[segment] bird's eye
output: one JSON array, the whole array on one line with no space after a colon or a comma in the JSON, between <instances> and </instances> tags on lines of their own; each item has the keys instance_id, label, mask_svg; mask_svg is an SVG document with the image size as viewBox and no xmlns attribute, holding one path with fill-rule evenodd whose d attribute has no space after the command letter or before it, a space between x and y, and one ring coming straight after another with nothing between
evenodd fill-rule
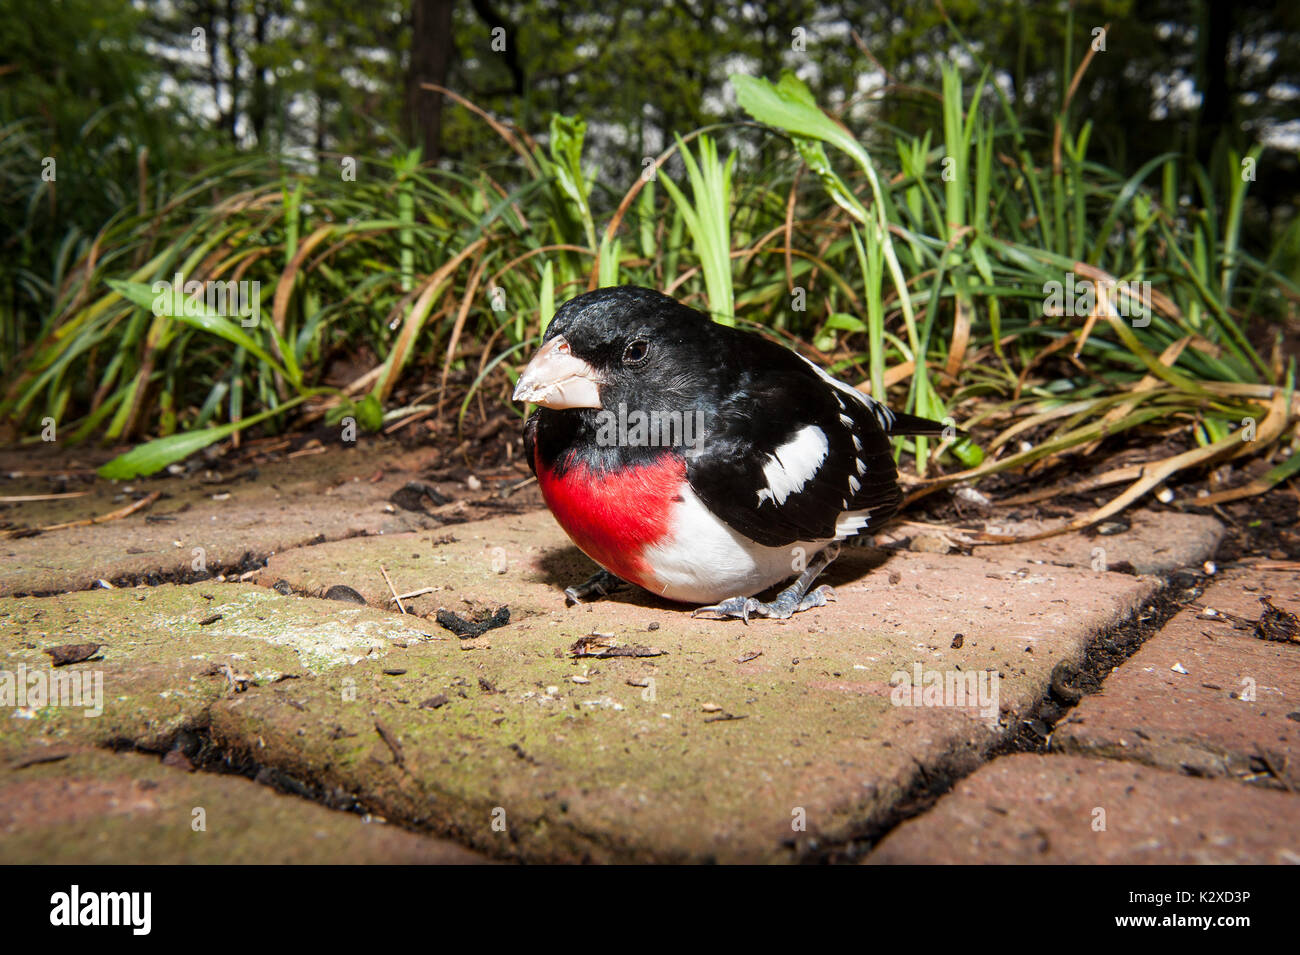
<instances>
[{"instance_id":1,"label":"bird's eye","mask_svg":"<svg viewBox=\"0 0 1300 955\"><path fill-rule=\"evenodd\" d=\"M627 365L635 365L644 361L648 355L649 344L647 341L638 339L633 341L627 346L623 355L623 363Z\"/></svg>"}]
</instances>

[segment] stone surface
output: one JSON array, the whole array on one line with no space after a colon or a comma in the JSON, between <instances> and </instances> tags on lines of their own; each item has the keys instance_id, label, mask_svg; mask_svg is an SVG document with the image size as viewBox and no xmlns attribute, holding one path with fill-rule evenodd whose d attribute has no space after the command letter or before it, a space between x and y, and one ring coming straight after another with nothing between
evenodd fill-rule
<instances>
[{"instance_id":1,"label":"stone surface","mask_svg":"<svg viewBox=\"0 0 1300 955\"><path fill-rule=\"evenodd\" d=\"M282 575L300 591L345 582L382 604L381 562L397 587L438 586L437 602L461 612L514 600L512 623L471 640L458 640L427 619L234 585L141 588L0 601L0 642L8 666L39 661L44 646L103 640L111 703L97 720L49 706L29 720L9 719L0 741L16 762L70 743L114 741L164 751L181 727L199 727L231 756L327 791L346 793L371 812L500 857L539 861L783 861L801 858L817 844L850 839L886 814L924 774L971 767L1044 693L1056 662L1078 659L1094 632L1117 621L1153 591L1152 579L998 560L852 549L831 570L839 601L788 621L710 621L631 589L612 600L566 610L556 586L591 570L545 514L459 526L450 542L368 536L292 554L330 563L273 561L267 577ZM1000 673L996 705L897 706L891 680L912 679L916 665L944 677ZM573 659L569 647L592 631L660 652L660 656ZM241 693L212 665L224 662L250 679ZM491 561L495 546L505 549L504 574Z\"/></svg>"},{"instance_id":2,"label":"stone surface","mask_svg":"<svg viewBox=\"0 0 1300 955\"><path fill-rule=\"evenodd\" d=\"M298 679L366 657L380 659L403 644L432 638L427 622L355 606L283 596L253 585L209 583L77 592L49 598L0 598L0 765L58 751L58 747L127 745L155 751L166 750L179 729L205 726L209 706L237 690L238 678L276 695ZM46 648L87 643L105 644L93 660L53 669ZM60 705L32 705L43 700L17 697L18 684L24 680L53 697L55 673L66 689ZM95 685L99 685L101 705L95 706Z\"/></svg>"},{"instance_id":3,"label":"stone surface","mask_svg":"<svg viewBox=\"0 0 1300 955\"><path fill-rule=\"evenodd\" d=\"M399 596L433 587L431 592L403 600L408 612L426 615L441 607L463 614L509 605L515 618L564 607L562 588L587 578L599 568L568 542L548 511L538 510L521 515L416 533L396 534L362 541L350 538L274 555L253 580L267 586L285 580L296 592L320 597L335 585L346 585L358 591L372 607L397 611L389 581ZM613 601L626 604L633 599L631 590L614 594Z\"/></svg>"},{"instance_id":4,"label":"stone surface","mask_svg":"<svg viewBox=\"0 0 1300 955\"><path fill-rule=\"evenodd\" d=\"M971 708L892 706L890 678L918 663L941 672L1000 670L999 702L1008 722L1042 694L1055 661L1078 656L1091 634L1140 600L1152 585L1132 577L960 558L854 550L833 569L840 601L816 613L784 622L705 621L631 590L612 601L566 610L553 584L587 567L544 515L461 526L454 542L424 545L445 560L419 559L419 579L400 578L405 539L358 538L298 554L331 559L349 578L316 580L272 564L302 590L345 581L382 603L373 572L382 561L397 586L441 586L441 602L459 611L509 598L521 612L510 626L462 642L423 619L227 584L88 592L52 598L0 601L0 639L9 665L39 663L45 645L103 640L111 703L97 720L50 706L30 720L12 719L0 739L14 760L59 744L120 740L159 750L183 726L206 727L223 747L288 775L352 793L369 809L503 856L531 859L770 859L795 857L803 840L847 838L856 826L885 812L921 770L973 759L1004 731ZM593 630L667 653L663 656L574 660L566 650ZM235 692L213 662L254 678L246 691ZM493 547L506 549L505 573L492 567ZM807 815L807 834L792 832L794 813ZM492 827L497 809L504 811L505 828ZM421 708L441 695L446 704Z\"/></svg>"},{"instance_id":5,"label":"stone surface","mask_svg":"<svg viewBox=\"0 0 1300 955\"><path fill-rule=\"evenodd\" d=\"M380 821L368 822L356 814L334 811L293 796L280 794L240 776L188 772L163 765L158 758L138 754L75 750L59 761L38 763L0 773L0 859L7 864L267 864L308 863L465 864L487 860L454 844L405 831Z\"/></svg>"},{"instance_id":6,"label":"stone surface","mask_svg":"<svg viewBox=\"0 0 1300 955\"><path fill-rule=\"evenodd\" d=\"M1197 567L1213 556L1224 533L1223 525L1212 517L1170 510L1131 510L1108 524L1128 523L1128 529L1116 534L1100 534L1093 529L1030 542L1010 544L979 544L973 548L973 556L1004 560L1019 560L1027 563L1088 568L1107 568L1143 574L1162 574L1182 568ZM1066 519L1015 521L993 520L982 526L987 532L1020 536L1028 536L1063 525ZM886 533L893 538L926 534L903 522Z\"/></svg>"},{"instance_id":7,"label":"stone surface","mask_svg":"<svg viewBox=\"0 0 1300 955\"><path fill-rule=\"evenodd\" d=\"M1222 530L1216 521L1171 513L1137 514L1127 533L1093 538L1074 535L1023 545L976 548L974 556L850 547L827 575L838 601L787 621L711 621L631 587L595 604L566 609L561 590L596 570L543 510L460 524L468 515L524 505L535 488L504 502L488 489L427 513L394 509L387 498L423 467L416 452L377 455L378 443L366 449L270 463L212 487L192 478L131 482L134 496L156 489L169 494L148 510L104 525L0 542L0 593L50 593L52 597L0 598L0 701L7 673L51 678L49 649L66 644L103 644L96 657L56 671L103 681L103 714L87 719L84 706L0 706L0 856L76 861L77 844L101 847L86 859L120 861L125 850L152 861L453 861L441 836L493 857L529 861L797 861L873 830L918 783L975 769L1042 699L1058 662L1078 662L1094 636L1140 606L1159 584L1156 578L1093 570L1099 545L1109 566L1162 573L1209 558ZM108 579L185 574L196 546L214 570L235 567L248 552L272 557L248 584L203 583L61 593ZM106 513L130 500L97 481L89 498L0 509L0 524L38 524ZM301 795L289 798L239 776L182 773L178 747L198 741L206 754ZM434 622L439 608L476 618L506 605L510 624L463 641ZM194 844L187 814L200 797L219 809L232 837ZM998 675L996 700L930 699L931 681L985 680ZM577 658L571 647L591 636L652 655ZM1247 736L1286 717L1271 706L1229 742L1243 755ZM406 827L375 827L310 801L357 808ZM369 606L319 599L337 584L355 589ZM1257 680L1258 690L1295 699L1289 678ZM1270 744L1273 757L1290 767L1293 735ZM915 680L917 705L901 706L898 682ZM406 596L407 616L396 614L392 591ZM1285 795L1239 786L1252 799ZM21 480L5 492L40 491Z\"/></svg>"},{"instance_id":8,"label":"stone surface","mask_svg":"<svg viewBox=\"0 0 1300 955\"><path fill-rule=\"evenodd\" d=\"M997 759L964 780L923 815L901 825L885 839L865 861L875 864L1027 864L1253 864L1300 863L1300 797L1223 780L1187 778L1128 762L1053 755L1022 754ZM1104 822L1104 832L1094 827Z\"/></svg>"},{"instance_id":9,"label":"stone surface","mask_svg":"<svg viewBox=\"0 0 1300 955\"><path fill-rule=\"evenodd\" d=\"M259 557L319 541L359 535L409 532L463 520L483 511L477 503L500 506L488 488L472 494L461 484L440 485L454 503L417 512L391 504L388 497L419 475L428 452L405 452L394 442L368 439L363 447L332 449L325 453L252 464L223 463L221 473L200 472L178 478L165 474L118 483L95 478L89 467L58 488L91 491L88 496L52 501L0 504L0 526L37 527L107 515L156 490L165 495L150 506L124 518L104 523L0 540L0 595L53 593L95 586L98 580L140 579L147 576L195 578L197 567L213 575L235 571L247 555ZM46 472L61 473L48 455L0 454L0 475L24 475L0 482L0 495L43 494L54 489ZM521 490L509 503L522 506L536 489ZM102 464L102 455L92 455L86 464Z\"/></svg>"},{"instance_id":10,"label":"stone surface","mask_svg":"<svg viewBox=\"0 0 1300 955\"><path fill-rule=\"evenodd\" d=\"M1230 776L1300 790L1300 645L1262 641L1248 629L1236 629L1224 613L1252 621L1259 617L1261 596L1270 594L1276 607L1300 613L1300 578L1293 572L1259 570L1247 565L1224 572L1194 605L1183 610L1105 681L1102 693L1085 698L1056 729L1051 746L1068 753L1084 753L1135 760L1162 768L1205 776ZM1220 616L1208 618L1203 608L1213 608Z\"/></svg>"}]
</instances>

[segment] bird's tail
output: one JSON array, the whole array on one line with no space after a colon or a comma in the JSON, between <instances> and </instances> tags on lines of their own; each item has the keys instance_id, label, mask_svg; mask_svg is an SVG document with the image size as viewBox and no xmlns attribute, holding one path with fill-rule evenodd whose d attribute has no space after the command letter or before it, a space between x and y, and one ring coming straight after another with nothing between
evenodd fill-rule
<instances>
[{"instance_id":1,"label":"bird's tail","mask_svg":"<svg viewBox=\"0 0 1300 955\"><path fill-rule=\"evenodd\" d=\"M887 431L891 436L908 435L942 435L948 426L943 423L896 411L891 411L893 421ZM955 429L958 434L962 433L959 429Z\"/></svg>"}]
</instances>

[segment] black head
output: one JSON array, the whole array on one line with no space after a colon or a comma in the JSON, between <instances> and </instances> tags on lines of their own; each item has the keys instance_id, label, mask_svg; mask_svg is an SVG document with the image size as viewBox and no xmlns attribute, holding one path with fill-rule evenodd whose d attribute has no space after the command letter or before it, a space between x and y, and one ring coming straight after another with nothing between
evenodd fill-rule
<instances>
[{"instance_id":1,"label":"black head","mask_svg":"<svg viewBox=\"0 0 1300 955\"><path fill-rule=\"evenodd\" d=\"M555 409L616 409L619 404L645 410L685 410L699 399L701 384L717 360L717 327L707 316L660 293L633 285L598 290L575 297L558 309L546 331L542 347L522 373L513 398Z\"/></svg>"}]
</instances>

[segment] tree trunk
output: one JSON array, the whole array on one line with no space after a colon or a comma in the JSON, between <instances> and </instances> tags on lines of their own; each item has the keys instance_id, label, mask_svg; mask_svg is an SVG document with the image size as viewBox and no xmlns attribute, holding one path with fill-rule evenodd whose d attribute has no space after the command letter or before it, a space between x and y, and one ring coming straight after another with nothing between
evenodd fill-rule
<instances>
[{"instance_id":1,"label":"tree trunk","mask_svg":"<svg viewBox=\"0 0 1300 955\"><path fill-rule=\"evenodd\" d=\"M1228 146L1235 139L1232 119L1234 111L1229 81L1229 45L1234 25L1232 6L1228 3L1211 2L1207 4L1202 22L1205 28L1202 97L1196 146L1197 157L1208 169L1215 145L1220 135L1227 133Z\"/></svg>"},{"instance_id":2,"label":"tree trunk","mask_svg":"<svg viewBox=\"0 0 1300 955\"><path fill-rule=\"evenodd\" d=\"M412 0L412 18L413 36L407 95L408 134L410 141L422 145L424 161L435 161L441 156L441 126L443 95L422 88L423 82L445 85L454 48L452 29L454 0Z\"/></svg>"},{"instance_id":3,"label":"tree trunk","mask_svg":"<svg viewBox=\"0 0 1300 955\"><path fill-rule=\"evenodd\" d=\"M254 62L253 66L251 99L249 111L252 131L258 147L266 148L266 129L270 108L270 96L269 71L265 66L259 67ZM265 3L254 3L252 9L254 25L253 38L253 50L259 50L265 45L267 28L270 12Z\"/></svg>"}]
</instances>

